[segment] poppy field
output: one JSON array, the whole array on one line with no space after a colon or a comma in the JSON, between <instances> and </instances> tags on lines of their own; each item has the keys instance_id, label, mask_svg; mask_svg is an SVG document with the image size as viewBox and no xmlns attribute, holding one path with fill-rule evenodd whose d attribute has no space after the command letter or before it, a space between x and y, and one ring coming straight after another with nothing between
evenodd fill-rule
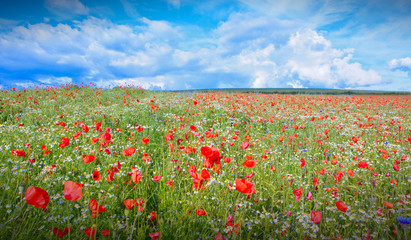
<instances>
[{"instance_id":1,"label":"poppy field","mask_svg":"<svg viewBox=\"0 0 411 240\"><path fill-rule=\"evenodd\" d=\"M39 88L19 91L7 90L0 91L0 239L407 239L411 238L411 137L410 96L293 95L214 92L154 92L135 87L121 87L102 89L86 86L69 85L62 87Z\"/></svg>"}]
</instances>

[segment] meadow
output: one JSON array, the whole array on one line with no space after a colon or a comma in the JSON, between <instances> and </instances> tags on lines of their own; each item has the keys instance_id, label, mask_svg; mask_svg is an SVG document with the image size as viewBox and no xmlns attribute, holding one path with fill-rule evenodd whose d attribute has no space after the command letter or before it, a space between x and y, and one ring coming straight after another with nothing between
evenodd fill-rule
<instances>
[{"instance_id":1,"label":"meadow","mask_svg":"<svg viewBox=\"0 0 411 240\"><path fill-rule=\"evenodd\" d=\"M4 89L0 94L0 239L409 239L411 235L411 160L411 138L410 95L377 95L273 94L234 92L155 92L135 87L119 87L111 89L100 89L88 86L69 85L18 91Z\"/></svg>"}]
</instances>

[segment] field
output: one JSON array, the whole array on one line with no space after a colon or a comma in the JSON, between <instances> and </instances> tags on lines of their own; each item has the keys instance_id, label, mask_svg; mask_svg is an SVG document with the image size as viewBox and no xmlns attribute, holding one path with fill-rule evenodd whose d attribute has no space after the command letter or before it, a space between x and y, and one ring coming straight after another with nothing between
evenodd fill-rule
<instances>
[{"instance_id":1,"label":"field","mask_svg":"<svg viewBox=\"0 0 411 240\"><path fill-rule=\"evenodd\" d=\"M409 95L293 95L234 92L154 92L132 87L101 89L85 86L69 85L64 87L0 92L0 239L276 239L409 239L411 235L411 153L411 99Z\"/></svg>"}]
</instances>

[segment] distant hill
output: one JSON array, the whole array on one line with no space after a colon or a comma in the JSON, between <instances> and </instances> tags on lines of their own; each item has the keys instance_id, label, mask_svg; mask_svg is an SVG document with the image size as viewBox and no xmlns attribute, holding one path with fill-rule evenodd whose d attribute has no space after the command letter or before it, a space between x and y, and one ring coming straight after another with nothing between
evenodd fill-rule
<instances>
[{"instance_id":1,"label":"distant hill","mask_svg":"<svg viewBox=\"0 0 411 240\"><path fill-rule=\"evenodd\" d=\"M322 95L411 95L411 92L390 91L372 90L360 90L338 89L318 89L296 88L222 88L220 89L205 89L183 90L179 90L165 91L168 92L202 92L200 93L207 92L223 92L234 93L238 92L245 93L252 93L275 94L299 94Z\"/></svg>"}]
</instances>

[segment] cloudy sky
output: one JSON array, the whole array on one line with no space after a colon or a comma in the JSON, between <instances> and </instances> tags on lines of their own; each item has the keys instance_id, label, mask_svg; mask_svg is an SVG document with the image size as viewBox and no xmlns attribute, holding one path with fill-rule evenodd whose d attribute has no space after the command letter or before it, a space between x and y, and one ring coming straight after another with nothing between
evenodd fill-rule
<instances>
[{"instance_id":1,"label":"cloudy sky","mask_svg":"<svg viewBox=\"0 0 411 240\"><path fill-rule=\"evenodd\" d=\"M38 0L2 0L0 10L0 89L34 87L39 85L94 84L99 87L107 87L130 84L150 89L172 90L177 89L228 88L302 88L325 88L411 91L411 1L405 0L344 0L338 1L328 0L205 0L201 1L183 0Z\"/></svg>"}]
</instances>

